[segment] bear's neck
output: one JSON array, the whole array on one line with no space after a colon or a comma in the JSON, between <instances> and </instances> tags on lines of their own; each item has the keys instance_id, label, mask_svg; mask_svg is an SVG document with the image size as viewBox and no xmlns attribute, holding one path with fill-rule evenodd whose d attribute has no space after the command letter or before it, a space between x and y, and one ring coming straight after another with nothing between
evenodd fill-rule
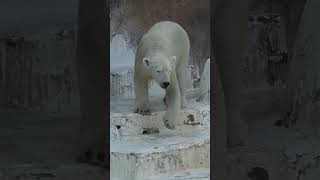
<instances>
[{"instance_id":1,"label":"bear's neck","mask_svg":"<svg viewBox=\"0 0 320 180\"><path fill-rule=\"evenodd\" d=\"M152 57L162 57L169 58L169 55L164 53L164 52L157 50L153 51L150 51L146 52L145 57L152 59L154 58Z\"/></svg>"},{"instance_id":2,"label":"bear's neck","mask_svg":"<svg viewBox=\"0 0 320 180\"><path fill-rule=\"evenodd\" d=\"M142 50L146 53L151 54L149 55L155 54L159 52L161 52L163 56L164 55L169 57L170 55L171 50L168 45L168 40L162 37L151 37L147 38L144 38L145 40L143 44L142 45ZM144 55L147 56L147 54ZM164 54L165 53L167 54Z\"/></svg>"}]
</instances>

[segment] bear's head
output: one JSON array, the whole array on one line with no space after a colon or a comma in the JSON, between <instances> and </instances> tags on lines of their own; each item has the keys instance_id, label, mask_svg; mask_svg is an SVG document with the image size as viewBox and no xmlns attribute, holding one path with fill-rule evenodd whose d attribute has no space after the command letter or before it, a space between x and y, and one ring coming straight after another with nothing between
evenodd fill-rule
<instances>
[{"instance_id":1,"label":"bear's head","mask_svg":"<svg viewBox=\"0 0 320 180\"><path fill-rule=\"evenodd\" d=\"M171 75L172 71L174 71L176 64L176 56L167 57L163 56L153 56L152 58L144 57L143 59L143 63L147 70L151 76L157 83L161 88L165 89L170 85L171 81Z\"/></svg>"}]
</instances>

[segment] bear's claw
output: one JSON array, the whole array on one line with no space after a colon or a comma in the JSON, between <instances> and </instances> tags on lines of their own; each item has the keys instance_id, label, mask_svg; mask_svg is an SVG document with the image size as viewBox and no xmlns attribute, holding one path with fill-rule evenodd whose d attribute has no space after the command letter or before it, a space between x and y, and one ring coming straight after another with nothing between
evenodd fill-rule
<instances>
[{"instance_id":1,"label":"bear's claw","mask_svg":"<svg viewBox=\"0 0 320 180\"><path fill-rule=\"evenodd\" d=\"M141 114L144 115L150 115L151 114L149 109L145 109L145 110L137 108L135 111L135 113Z\"/></svg>"},{"instance_id":2,"label":"bear's claw","mask_svg":"<svg viewBox=\"0 0 320 180\"><path fill-rule=\"evenodd\" d=\"M169 123L171 122L168 120L164 120L164 124L167 128L173 130L171 129L175 129L175 127L173 123Z\"/></svg>"}]
</instances>

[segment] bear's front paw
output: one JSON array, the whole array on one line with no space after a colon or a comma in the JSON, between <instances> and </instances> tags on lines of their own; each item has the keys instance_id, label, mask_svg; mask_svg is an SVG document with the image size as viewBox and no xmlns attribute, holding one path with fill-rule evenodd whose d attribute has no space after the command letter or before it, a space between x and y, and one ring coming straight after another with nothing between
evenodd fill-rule
<instances>
[{"instance_id":1,"label":"bear's front paw","mask_svg":"<svg viewBox=\"0 0 320 180\"><path fill-rule=\"evenodd\" d=\"M173 122L172 124L172 121L166 119L162 120L164 121L164 125L169 129L175 129L175 126Z\"/></svg>"},{"instance_id":2,"label":"bear's front paw","mask_svg":"<svg viewBox=\"0 0 320 180\"><path fill-rule=\"evenodd\" d=\"M135 113L136 113L144 115L150 115L151 113L150 114L150 109L148 103L146 103L136 106Z\"/></svg>"},{"instance_id":3,"label":"bear's front paw","mask_svg":"<svg viewBox=\"0 0 320 180\"><path fill-rule=\"evenodd\" d=\"M167 117L169 116L165 115L163 119L163 120L165 127L169 128L167 129L171 129L171 130L176 128L176 126L174 120Z\"/></svg>"}]
</instances>

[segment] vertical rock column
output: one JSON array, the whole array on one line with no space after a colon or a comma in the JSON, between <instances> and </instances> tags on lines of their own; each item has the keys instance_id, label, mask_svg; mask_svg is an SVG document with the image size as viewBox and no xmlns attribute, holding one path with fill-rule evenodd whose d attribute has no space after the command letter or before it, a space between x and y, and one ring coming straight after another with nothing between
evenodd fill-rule
<instances>
[{"instance_id":1,"label":"vertical rock column","mask_svg":"<svg viewBox=\"0 0 320 180\"><path fill-rule=\"evenodd\" d=\"M6 56L5 43L1 42L0 43L0 105L3 105L5 102L6 97L5 94L5 68Z\"/></svg>"},{"instance_id":2,"label":"vertical rock column","mask_svg":"<svg viewBox=\"0 0 320 180\"><path fill-rule=\"evenodd\" d=\"M109 91L106 80L106 74L108 66L107 47L107 27L106 20L108 15L105 11L107 3L103 0L95 1L80 0L79 5L79 23L77 49L77 62L81 113L82 117L80 122L81 130L80 128L79 146L75 147L81 161L92 163L106 163L107 158L107 143L109 140L109 134L107 134L107 118L109 118L107 112L107 98Z\"/></svg>"},{"instance_id":3,"label":"vertical rock column","mask_svg":"<svg viewBox=\"0 0 320 180\"><path fill-rule=\"evenodd\" d=\"M315 109L317 103L319 103L320 81L320 33L320 25L314 21L314 17L319 17L320 13L319 9L320 5L320 1L314 0L307 0L304 12L303 13L297 39L293 53L294 53L290 69L288 86L290 105L290 111L288 114L286 123L293 125L297 125L298 128L313 127L317 124L317 118L312 116L319 110Z\"/></svg>"}]
</instances>

